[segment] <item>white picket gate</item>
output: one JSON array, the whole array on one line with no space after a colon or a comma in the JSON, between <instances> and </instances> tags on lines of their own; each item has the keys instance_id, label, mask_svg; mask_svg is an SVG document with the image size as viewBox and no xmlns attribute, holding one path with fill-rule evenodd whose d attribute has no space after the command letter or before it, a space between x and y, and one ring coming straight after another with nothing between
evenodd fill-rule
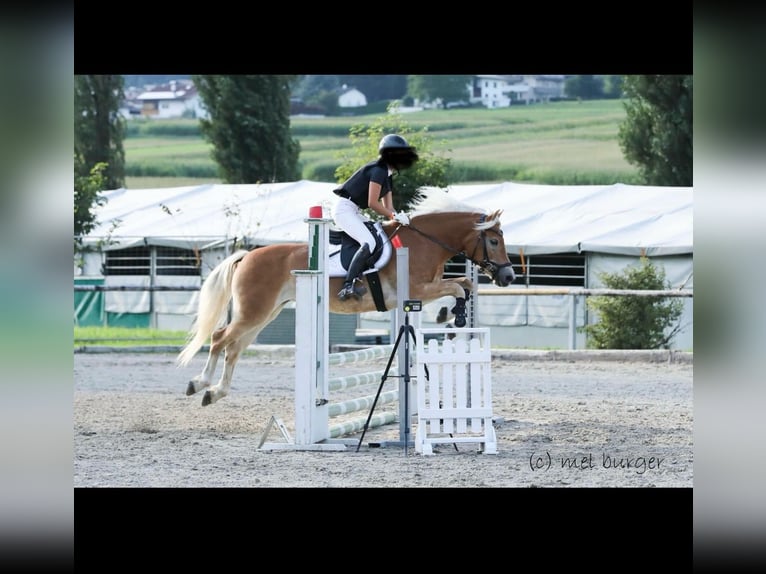
<instances>
[{"instance_id":1,"label":"white picket gate","mask_svg":"<svg viewBox=\"0 0 766 574\"><path fill-rule=\"evenodd\" d=\"M489 328L463 328L459 329L416 329L417 364L417 427L415 445L416 452L426 455L433 454L432 444L482 443L484 454L497 454L497 442L493 423L491 381L491 354Z\"/></svg>"}]
</instances>

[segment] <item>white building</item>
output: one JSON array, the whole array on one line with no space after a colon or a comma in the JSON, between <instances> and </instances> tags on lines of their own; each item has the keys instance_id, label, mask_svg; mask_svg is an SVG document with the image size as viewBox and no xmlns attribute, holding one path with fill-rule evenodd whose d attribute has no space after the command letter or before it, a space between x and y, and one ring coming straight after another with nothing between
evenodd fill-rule
<instances>
[{"instance_id":1,"label":"white building","mask_svg":"<svg viewBox=\"0 0 766 574\"><path fill-rule=\"evenodd\" d=\"M498 108L507 107L514 103L548 102L553 98L564 98L564 86L565 76L561 75L478 75L473 77L472 83L469 87L471 103L478 103L488 108Z\"/></svg>"},{"instance_id":2,"label":"white building","mask_svg":"<svg viewBox=\"0 0 766 574\"><path fill-rule=\"evenodd\" d=\"M354 88L349 89L344 85L343 89L345 89L338 99L338 105L342 108L361 107L367 105L367 100L365 94Z\"/></svg>"},{"instance_id":3,"label":"white building","mask_svg":"<svg viewBox=\"0 0 766 574\"><path fill-rule=\"evenodd\" d=\"M168 84L155 87L140 94L135 100L141 104L141 117L148 117L158 119L189 117L202 118L208 117L201 99L193 82L186 80L178 81L172 81Z\"/></svg>"}]
</instances>

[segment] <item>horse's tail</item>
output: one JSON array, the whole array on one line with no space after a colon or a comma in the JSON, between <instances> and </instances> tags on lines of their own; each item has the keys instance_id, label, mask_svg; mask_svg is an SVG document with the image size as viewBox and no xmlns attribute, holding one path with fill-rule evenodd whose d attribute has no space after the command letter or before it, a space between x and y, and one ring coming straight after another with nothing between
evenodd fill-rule
<instances>
[{"instance_id":1,"label":"horse's tail","mask_svg":"<svg viewBox=\"0 0 766 574\"><path fill-rule=\"evenodd\" d=\"M187 342L177 358L177 365L182 366L187 365L219 324L223 322L227 308L232 296L231 286L234 267L249 251L239 250L221 262L206 278L201 288L199 297L198 312L191 328Z\"/></svg>"}]
</instances>

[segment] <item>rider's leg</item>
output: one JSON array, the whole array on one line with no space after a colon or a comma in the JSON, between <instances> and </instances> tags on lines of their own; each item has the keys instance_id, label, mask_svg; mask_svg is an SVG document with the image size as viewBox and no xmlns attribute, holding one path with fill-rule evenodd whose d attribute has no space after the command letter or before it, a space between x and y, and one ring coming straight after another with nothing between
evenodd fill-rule
<instances>
[{"instance_id":1,"label":"rider's leg","mask_svg":"<svg viewBox=\"0 0 766 574\"><path fill-rule=\"evenodd\" d=\"M356 279L366 267L371 254L367 243L361 245L355 254L349 266L346 278L342 290L337 294L341 300L345 300L352 296L359 298L366 293L366 289L361 285L357 286L353 285Z\"/></svg>"},{"instance_id":2,"label":"rider's leg","mask_svg":"<svg viewBox=\"0 0 766 574\"><path fill-rule=\"evenodd\" d=\"M375 247L375 238L365 224L366 218L354 203L346 199L340 199L336 204L333 214L336 224L357 241L360 245L349 266L343 289L338 294L339 299L345 300L352 296L359 298L367 292L363 286L354 287L354 282L367 267L368 260Z\"/></svg>"}]
</instances>

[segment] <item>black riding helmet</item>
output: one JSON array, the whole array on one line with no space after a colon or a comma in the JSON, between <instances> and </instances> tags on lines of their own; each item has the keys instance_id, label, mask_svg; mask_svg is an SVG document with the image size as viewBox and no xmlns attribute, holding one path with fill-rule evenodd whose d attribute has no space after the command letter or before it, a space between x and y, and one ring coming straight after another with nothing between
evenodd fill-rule
<instances>
[{"instance_id":1,"label":"black riding helmet","mask_svg":"<svg viewBox=\"0 0 766 574\"><path fill-rule=\"evenodd\" d=\"M388 134L381 139L379 145L379 153L381 158L388 164L398 170L408 168L419 159L414 147L410 146L406 140L401 136L396 134Z\"/></svg>"}]
</instances>

